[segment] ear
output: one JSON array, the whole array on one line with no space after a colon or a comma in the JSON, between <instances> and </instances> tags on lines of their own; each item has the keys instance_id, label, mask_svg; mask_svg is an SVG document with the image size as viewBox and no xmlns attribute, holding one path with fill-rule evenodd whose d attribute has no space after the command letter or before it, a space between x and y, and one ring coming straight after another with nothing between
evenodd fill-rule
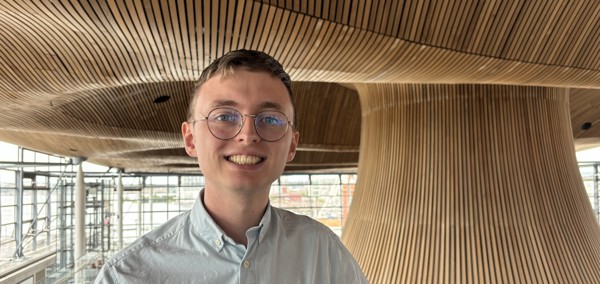
<instances>
[{"instance_id":1,"label":"ear","mask_svg":"<svg viewBox=\"0 0 600 284\"><path fill-rule=\"evenodd\" d=\"M298 131L294 131L292 140L288 154L287 162L289 162L293 160L295 156L296 151L299 139L299 133Z\"/></svg>"},{"instance_id":2,"label":"ear","mask_svg":"<svg viewBox=\"0 0 600 284\"><path fill-rule=\"evenodd\" d=\"M194 139L194 134L192 130L193 130L194 125L193 121L192 123L186 121L182 123L182 128L181 126L182 133L185 149L187 153L190 157L197 157L196 146L195 148Z\"/></svg>"}]
</instances>

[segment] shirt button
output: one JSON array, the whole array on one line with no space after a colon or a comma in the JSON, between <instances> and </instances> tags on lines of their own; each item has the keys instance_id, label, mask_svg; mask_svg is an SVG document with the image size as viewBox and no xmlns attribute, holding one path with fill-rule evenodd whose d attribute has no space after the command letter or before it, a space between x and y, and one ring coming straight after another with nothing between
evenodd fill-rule
<instances>
[{"instance_id":1,"label":"shirt button","mask_svg":"<svg viewBox=\"0 0 600 284\"><path fill-rule=\"evenodd\" d=\"M249 261L245 261L244 260L243 265L245 268L249 268L250 266L250 262Z\"/></svg>"},{"instance_id":2,"label":"shirt button","mask_svg":"<svg viewBox=\"0 0 600 284\"><path fill-rule=\"evenodd\" d=\"M219 239L216 239L214 242L215 245L217 246L221 246L222 243L221 242Z\"/></svg>"}]
</instances>

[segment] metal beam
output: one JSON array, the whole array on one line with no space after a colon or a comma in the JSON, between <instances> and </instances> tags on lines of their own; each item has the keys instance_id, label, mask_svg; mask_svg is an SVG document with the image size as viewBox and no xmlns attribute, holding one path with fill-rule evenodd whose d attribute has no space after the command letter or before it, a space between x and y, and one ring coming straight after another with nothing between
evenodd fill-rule
<instances>
[{"instance_id":1,"label":"metal beam","mask_svg":"<svg viewBox=\"0 0 600 284\"><path fill-rule=\"evenodd\" d=\"M75 187L75 197L74 216L75 220L74 255L74 261L76 262L80 258L86 253L85 249L86 245L85 232L85 215L86 187L84 181L84 176L81 163L80 165L79 163Z\"/></svg>"},{"instance_id":2,"label":"metal beam","mask_svg":"<svg viewBox=\"0 0 600 284\"><path fill-rule=\"evenodd\" d=\"M71 165L73 164L67 163L50 163L30 162L25 162L5 161L0 161L0 169L12 168L33 167L39 167L60 166L66 166Z\"/></svg>"},{"instance_id":3,"label":"metal beam","mask_svg":"<svg viewBox=\"0 0 600 284\"><path fill-rule=\"evenodd\" d=\"M15 175L15 179L17 189L16 200L16 211L15 235L16 247L14 255L14 258L18 259L24 257L23 250L23 233L22 235L23 227L23 196L24 192L23 185L23 172L20 168Z\"/></svg>"}]
</instances>

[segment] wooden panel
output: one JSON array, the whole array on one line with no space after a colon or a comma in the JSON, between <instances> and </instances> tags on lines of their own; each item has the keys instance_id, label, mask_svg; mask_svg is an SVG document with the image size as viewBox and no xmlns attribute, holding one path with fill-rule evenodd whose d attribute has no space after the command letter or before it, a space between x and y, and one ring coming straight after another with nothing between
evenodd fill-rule
<instances>
[{"instance_id":1,"label":"wooden panel","mask_svg":"<svg viewBox=\"0 0 600 284\"><path fill-rule=\"evenodd\" d=\"M306 144L311 145L323 145L323 150L335 151L339 149L355 148L357 153L360 142L360 130L361 125L360 106L359 100L356 91L337 84L325 83L306 82L299 84L293 84L293 91L295 95L298 122L297 126L300 132L301 147Z\"/></svg>"},{"instance_id":2,"label":"wooden panel","mask_svg":"<svg viewBox=\"0 0 600 284\"><path fill-rule=\"evenodd\" d=\"M188 157L183 150L179 128L185 116L193 83L185 81L128 85L116 88L106 88L80 92L75 97L60 97L46 105L33 109L23 106L18 112L24 119L11 113L0 113L0 120L5 129L0 134L2 140L19 144L32 149L37 149L66 156L85 156L92 162L126 169L130 171L163 172L184 170L183 172L199 171L196 161ZM301 132L297 158L288 167L293 170L303 169L312 170L329 168L356 167L360 140L360 107L356 90L334 83L294 82L292 87L298 112L297 125ZM168 101L159 104L152 102L159 96L171 96ZM28 126L28 131L21 130L23 124Z\"/></svg>"},{"instance_id":3,"label":"wooden panel","mask_svg":"<svg viewBox=\"0 0 600 284\"><path fill-rule=\"evenodd\" d=\"M99 149L109 149L110 153L169 149L180 143L179 129L189 85L198 77L202 69L219 56L233 49L253 48L265 51L281 61L300 90L317 90L321 84L330 84L308 99L303 99L301 112L312 124L302 125L301 149L353 153L358 149L360 130L354 92L337 87L337 83L447 83L498 84L600 88L600 1L443 1L439 0L371 1L325 0L293 1L281 0L263 1L241 0L237 1L145 0L117 1L69 0L37 1L0 1L0 139L56 154L71 153L66 143L80 151L76 154L107 163L115 160L111 157L101 158ZM173 99L161 106L149 103L152 99L167 94ZM92 146L69 137L102 137ZM119 143L128 139L148 140L149 144ZM591 119L596 114L586 110L578 119ZM600 140L589 131L579 139ZM148 162L140 161L138 168L148 167ZM170 163L172 156L164 156L165 163ZM336 123L314 123L331 120Z\"/></svg>"},{"instance_id":4,"label":"wooden panel","mask_svg":"<svg viewBox=\"0 0 600 284\"><path fill-rule=\"evenodd\" d=\"M356 1L348 5L346 1L332 0L315 0L307 1L309 7L326 7L334 5L345 7L344 14L350 15L348 18L322 13L317 9L303 9L307 6L298 6L294 3L271 0L273 5L317 18L386 36L420 44L489 57L532 63L566 66L575 66L586 69L598 69L600 50L593 45L582 45L582 41L594 42L600 35L600 18L598 14L600 3L596 1L453 1L417 0L393 1ZM572 54L584 55L594 60L573 61Z\"/></svg>"},{"instance_id":5,"label":"wooden panel","mask_svg":"<svg viewBox=\"0 0 600 284\"><path fill-rule=\"evenodd\" d=\"M556 88L526 87L493 85L437 85L357 84L363 116L357 187L343 238L372 283L598 283L600 279L600 229L595 219L575 160L569 115L568 90Z\"/></svg>"}]
</instances>

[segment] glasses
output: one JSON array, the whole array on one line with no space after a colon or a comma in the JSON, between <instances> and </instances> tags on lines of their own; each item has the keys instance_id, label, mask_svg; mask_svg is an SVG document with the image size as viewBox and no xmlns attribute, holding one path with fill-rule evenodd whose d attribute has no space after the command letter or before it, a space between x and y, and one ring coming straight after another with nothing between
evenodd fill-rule
<instances>
[{"instance_id":1,"label":"glasses","mask_svg":"<svg viewBox=\"0 0 600 284\"><path fill-rule=\"evenodd\" d=\"M286 115L278 111L272 110L268 110L260 112L254 115L247 114L243 115L235 109L223 107L211 110L207 116L189 122L206 121L210 132L215 137L222 140L228 140L237 136L240 132L244 124L244 117L250 117L254 118L254 126L256 131L260 138L266 141L273 142L280 140L285 136L289 126L293 126L292 122L290 122Z\"/></svg>"}]
</instances>

